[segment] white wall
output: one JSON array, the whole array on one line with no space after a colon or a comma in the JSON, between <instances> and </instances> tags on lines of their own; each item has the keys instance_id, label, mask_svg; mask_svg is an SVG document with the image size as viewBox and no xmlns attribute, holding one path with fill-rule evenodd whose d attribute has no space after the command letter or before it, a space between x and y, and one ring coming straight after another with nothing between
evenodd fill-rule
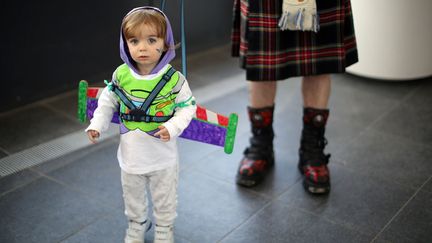
<instances>
[{"instance_id":1,"label":"white wall","mask_svg":"<svg viewBox=\"0 0 432 243\"><path fill-rule=\"evenodd\" d=\"M432 76L432 0L351 0L360 62L348 68L348 72L356 75L393 81L401 80L408 80Z\"/></svg>"}]
</instances>

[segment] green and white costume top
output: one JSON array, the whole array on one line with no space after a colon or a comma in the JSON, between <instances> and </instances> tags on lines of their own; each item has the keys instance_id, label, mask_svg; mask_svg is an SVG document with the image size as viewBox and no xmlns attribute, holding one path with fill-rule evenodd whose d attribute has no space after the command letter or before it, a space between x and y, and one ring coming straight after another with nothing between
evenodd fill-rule
<instances>
[{"instance_id":1,"label":"green and white costume top","mask_svg":"<svg viewBox=\"0 0 432 243\"><path fill-rule=\"evenodd\" d=\"M142 82L133 75L127 65L123 64L117 68L113 76L113 81L107 85L118 95L120 105L119 112L121 121L124 129L131 130L139 129L144 132L152 133L156 132L159 125L172 117L176 106L188 105L187 103L193 102L191 97L186 103L176 104L175 100L182 87L184 82L184 78L180 78L179 74L173 67L168 67L168 69L162 77L158 76L154 78Z\"/></svg>"},{"instance_id":2,"label":"green and white costume top","mask_svg":"<svg viewBox=\"0 0 432 243\"><path fill-rule=\"evenodd\" d=\"M94 117L86 131L92 129L101 133L108 129L113 113L116 111L123 115L120 124L121 136L117 155L120 166L125 172L133 174L144 174L150 172L167 168L178 164L178 155L176 139L188 125L194 116L196 109L194 98L185 77L179 72L175 72L157 95L156 95L143 116L155 118L144 121L134 121L130 119L131 110L129 106L118 97L113 91L112 85L119 87L127 97L136 107L140 107L146 100L149 96L151 92L171 67L169 63L156 74L148 75L140 75L136 73L125 64L118 66L113 75L113 81L103 91L98 100L98 106L94 113ZM165 126L169 132L171 137L170 141L164 142L150 134L154 133L159 125ZM166 119L158 120L159 117L165 117Z\"/></svg>"}]
</instances>

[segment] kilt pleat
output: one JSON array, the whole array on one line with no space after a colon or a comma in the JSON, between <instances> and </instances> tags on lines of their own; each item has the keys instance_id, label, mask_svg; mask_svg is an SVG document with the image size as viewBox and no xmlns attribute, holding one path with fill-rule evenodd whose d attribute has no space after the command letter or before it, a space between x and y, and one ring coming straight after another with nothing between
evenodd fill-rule
<instances>
[{"instance_id":1,"label":"kilt pleat","mask_svg":"<svg viewBox=\"0 0 432 243\"><path fill-rule=\"evenodd\" d=\"M281 31L277 25L281 15L282 0L234 0L233 13L233 26L231 35L232 51L232 56L239 57L240 61L240 66L246 70L246 79L252 81L269 81L282 80L292 77L345 72L345 68L358 61L358 56L350 0L316 0L320 23L320 29L317 33L309 31Z\"/></svg>"}]
</instances>

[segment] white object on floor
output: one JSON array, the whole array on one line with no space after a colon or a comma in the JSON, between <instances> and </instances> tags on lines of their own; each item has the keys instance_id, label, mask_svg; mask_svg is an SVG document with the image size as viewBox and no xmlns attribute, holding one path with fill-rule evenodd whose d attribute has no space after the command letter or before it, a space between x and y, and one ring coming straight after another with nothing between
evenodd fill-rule
<instances>
[{"instance_id":1,"label":"white object on floor","mask_svg":"<svg viewBox=\"0 0 432 243\"><path fill-rule=\"evenodd\" d=\"M359 54L359 62L349 67L347 72L360 76L380 79L392 81L403 81L428 77L432 75L432 30L430 25L432 24L432 0L382 0L378 1L366 0L351 0L357 43Z\"/></svg>"}]
</instances>

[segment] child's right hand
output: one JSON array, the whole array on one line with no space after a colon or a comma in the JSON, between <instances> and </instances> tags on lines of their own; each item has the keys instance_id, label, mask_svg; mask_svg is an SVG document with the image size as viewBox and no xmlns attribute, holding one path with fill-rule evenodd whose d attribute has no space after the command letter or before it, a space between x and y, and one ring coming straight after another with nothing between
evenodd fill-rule
<instances>
[{"instance_id":1,"label":"child's right hand","mask_svg":"<svg viewBox=\"0 0 432 243\"><path fill-rule=\"evenodd\" d=\"M99 138L100 134L98 131L94 130L88 130L87 133L89 139L92 143L96 143L98 138Z\"/></svg>"}]
</instances>

